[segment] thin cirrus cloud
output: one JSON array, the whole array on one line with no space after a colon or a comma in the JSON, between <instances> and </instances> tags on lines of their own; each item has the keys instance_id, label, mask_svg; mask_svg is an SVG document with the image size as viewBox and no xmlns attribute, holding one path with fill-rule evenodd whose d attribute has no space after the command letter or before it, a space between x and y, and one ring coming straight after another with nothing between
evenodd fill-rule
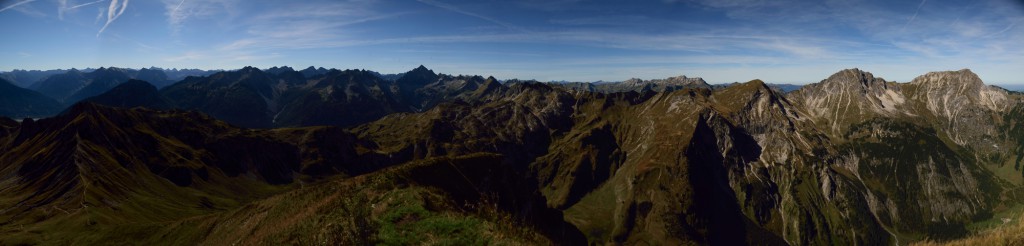
<instances>
[{"instance_id":1,"label":"thin cirrus cloud","mask_svg":"<svg viewBox=\"0 0 1024 246\"><path fill-rule=\"evenodd\" d=\"M527 33L530 31L522 27L484 15L465 10L456 6L442 2L434 0L417 0L418 2L464 15L476 18L490 22L515 31Z\"/></svg>"},{"instance_id":2,"label":"thin cirrus cloud","mask_svg":"<svg viewBox=\"0 0 1024 246\"><path fill-rule=\"evenodd\" d=\"M407 14L410 12L377 12L372 9L372 3L354 1L350 2L335 2L327 4L291 4L287 9L272 11L255 15L245 22L245 32L243 37L218 48L219 50L270 49L307 49L341 47L356 45L362 42L353 39L349 33L353 30L347 27L368 22L393 18Z\"/></svg>"},{"instance_id":3,"label":"thin cirrus cloud","mask_svg":"<svg viewBox=\"0 0 1024 246\"><path fill-rule=\"evenodd\" d=\"M235 17L240 1L236 0L162 0L167 23L173 33L178 33L188 21L195 20L201 22L213 19L231 19Z\"/></svg>"}]
</instances>

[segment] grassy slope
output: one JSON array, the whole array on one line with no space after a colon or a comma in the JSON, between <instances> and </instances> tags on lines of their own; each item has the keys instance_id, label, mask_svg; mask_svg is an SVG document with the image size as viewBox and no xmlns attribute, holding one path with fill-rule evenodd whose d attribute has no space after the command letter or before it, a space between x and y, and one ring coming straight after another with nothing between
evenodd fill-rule
<instances>
[{"instance_id":1,"label":"grassy slope","mask_svg":"<svg viewBox=\"0 0 1024 246\"><path fill-rule=\"evenodd\" d=\"M410 163L371 174L347 179L334 179L255 202L231 211L192 218L172 223L162 229L160 234L182 238L184 243L257 245L264 244L301 244L356 245L377 244L400 245L418 243L450 245L515 244L550 244L540 235L518 224L507 215L486 203L457 204L448 191L433 186L420 184L416 176L425 168L438 165L463 166L494 159L494 155L478 154L470 156L434 158ZM157 234L148 239L158 239L164 236Z\"/></svg>"},{"instance_id":2,"label":"grassy slope","mask_svg":"<svg viewBox=\"0 0 1024 246\"><path fill-rule=\"evenodd\" d=\"M547 239L500 210L490 203L478 200L461 204L451 197L453 191L421 182L432 178L421 175L449 164L455 170L466 171L466 165L481 165L500 158L489 154L476 154L471 156L434 158L409 163L370 174L351 178L338 178L307 185L290 191L225 210L209 211L205 214L184 216L176 220L135 223L125 222L98 225L90 220L111 215L118 211L83 210L59 220L51 220L35 225L21 233L0 233L0 245L37 244L66 245L70 244L187 245L201 244L216 245L278 245L282 244L355 245L377 244L400 245L421 243L447 245L500 245L551 244ZM166 208L155 208L152 212L160 212Z\"/></svg>"},{"instance_id":3,"label":"grassy slope","mask_svg":"<svg viewBox=\"0 0 1024 246\"><path fill-rule=\"evenodd\" d=\"M946 242L924 241L911 244L918 246L960 245L1024 245L1024 223L1020 223L1024 216L1018 216L1012 221L1007 223L979 233L969 237Z\"/></svg>"}]
</instances>

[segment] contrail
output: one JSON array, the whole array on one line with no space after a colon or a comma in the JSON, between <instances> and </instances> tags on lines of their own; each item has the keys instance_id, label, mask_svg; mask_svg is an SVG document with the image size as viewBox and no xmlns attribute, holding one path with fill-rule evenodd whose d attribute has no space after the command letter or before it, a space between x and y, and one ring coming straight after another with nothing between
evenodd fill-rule
<instances>
[{"instance_id":1,"label":"contrail","mask_svg":"<svg viewBox=\"0 0 1024 246\"><path fill-rule=\"evenodd\" d=\"M176 13L181 6L182 6L185 1L186 0L182 0L174 9L172 12L172 13Z\"/></svg>"},{"instance_id":2,"label":"contrail","mask_svg":"<svg viewBox=\"0 0 1024 246\"><path fill-rule=\"evenodd\" d=\"M58 13L58 17L60 20L64 20L63 19L64 14L70 10L72 10L90 5L91 5L102 2L108 0L99 0L82 4L75 5L70 7L67 7L67 0L61 0L60 2L59 0Z\"/></svg>"},{"instance_id":3,"label":"contrail","mask_svg":"<svg viewBox=\"0 0 1024 246\"><path fill-rule=\"evenodd\" d=\"M447 10L461 14L477 18L520 32L529 33L529 31L521 27L517 26L501 21L495 19L490 17L467 11L461 9L451 5L433 0L416 0L419 2L429 5Z\"/></svg>"},{"instance_id":4,"label":"contrail","mask_svg":"<svg viewBox=\"0 0 1024 246\"><path fill-rule=\"evenodd\" d=\"M104 32L107 27L120 16L124 13L129 2L129 0L124 0L118 7L119 0L112 0L107 12L107 21L101 29L97 34L97 37Z\"/></svg>"},{"instance_id":5,"label":"contrail","mask_svg":"<svg viewBox=\"0 0 1024 246\"><path fill-rule=\"evenodd\" d=\"M0 8L0 12L2 12L12 8L23 4L33 2L37 0L26 0L24 1L19 2L8 6L1 9Z\"/></svg>"},{"instance_id":6,"label":"contrail","mask_svg":"<svg viewBox=\"0 0 1024 246\"><path fill-rule=\"evenodd\" d=\"M919 13L919 12L923 6L924 6L927 1L928 0L922 0L915 11L915 12L910 19L906 22L901 31L901 32L905 30L909 24L915 20Z\"/></svg>"},{"instance_id":7,"label":"contrail","mask_svg":"<svg viewBox=\"0 0 1024 246\"><path fill-rule=\"evenodd\" d=\"M102 2L107 0L99 0L97 1L92 2L76 5L65 9L75 9L86 6Z\"/></svg>"}]
</instances>

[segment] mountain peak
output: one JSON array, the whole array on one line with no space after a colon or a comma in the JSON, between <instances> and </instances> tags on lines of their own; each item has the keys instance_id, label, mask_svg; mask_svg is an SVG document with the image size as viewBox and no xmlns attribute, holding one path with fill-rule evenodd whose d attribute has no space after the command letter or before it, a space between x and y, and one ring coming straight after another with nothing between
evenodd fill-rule
<instances>
[{"instance_id":1,"label":"mountain peak","mask_svg":"<svg viewBox=\"0 0 1024 246\"><path fill-rule=\"evenodd\" d=\"M1005 103L1008 97L1006 92L990 86L986 86L979 76L967 68L955 71L946 71L930 72L914 79L909 83L920 87L917 96L926 100L929 109L937 115L945 116L956 120L958 116L950 113L972 105L984 107L994 111L1003 111L1009 106Z\"/></svg>"},{"instance_id":2,"label":"mountain peak","mask_svg":"<svg viewBox=\"0 0 1024 246\"><path fill-rule=\"evenodd\" d=\"M421 65L408 72L411 73L420 73L427 74L425 73L435 74L433 71L427 68L423 65Z\"/></svg>"},{"instance_id":3,"label":"mountain peak","mask_svg":"<svg viewBox=\"0 0 1024 246\"><path fill-rule=\"evenodd\" d=\"M911 84L915 84L934 89L943 89L965 88L975 92L979 91L986 86L985 85L978 75L967 69L963 69L955 71L944 71L930 72L924 75L917 77L911 81Z\"/></svg>"},{"instance_id":4,"label":"mountain peak","mask_svg":"<svg viewBox=\"0 0 1024 246\"><path fill-rule=\"evenodd\" d=\"M732 91L736 93L754 93L758 92L774 94L774 91L763 81L759 79L755 79L750 81L742 83L736 83L727 87L722 91Z\"/></svg>"},{"instance_id":5,"label":"mountain peak","mask_svg":"<svg viewBox=\"0 0 1024 246\"><path fill-rule=\"evenodd\" d=\"M749 86L755 86L759 88L762 88L769 89L769 88L765 82L759 79L755 79L744 83L747 84Z\"/></svg>"},{"instance_id":6,"label":"mountain peak","mask_svg":"<svg viewBox=\"0 0 1024 246\"><path fill-rule=\"evenodd\" d=\"M321 66L319 69L313 66L310 66L300 71L297 72L299 72L304 76L307 78L311 78L315 76L321 75L331 72ZM330 70L334 70L336 69L332 69Z\"/></svg>"},{"instance_id":7,"label":"mountain peak","mask_svg":"<svg viewBox=\"0 0 1024 246\"><path fill-rule=\"evenodd\" d=\"M826 84L833 88L847 88L842 91L854 90L862 91L864 92L869 91L884 90L888 88L888 84L884 79L875 77L872 73L855 68L845 69L835 73L828 78L821 81L821 84Z\"/></svg>"},{"instance_id":8,"label":"mountain peak","mask_svg":"<svg viewBox=\"0 0 1024 246\"><path fill-rule=\"evenodd\" d=\"M396 80L396 83L402 86L407 86L420 87L434 82L438 79L438 75L434 71L427 69L425 66L421 65L420 66L406 73L401 77ZM415 89L413 88L405 88L408 89Z\"/></svg>"},{"instance_id":9,"label":"mountain peak","mask_svg":"<svg viewBox=\"0 0 1024 246\"><path fill-rule=\"evenodd\" d=\"M247 66L239 70L240 72L247 73L257 72L261 72L262 71L258 68L250 66Z\"/></svg>"},{"instance_id":10,"label":"mountain peak","mask_svg":"<svg viewBox=\"0 0 1024 246\"><path fill-rule=\"evenodd\" d=\"M155 109L166 109L171 108L171 104L160 95L156 87L146 81L131 79L102 94L82 100L87 102L116 107L130 108L135 107L145 107Z\"/></svg>"}]
</instances>

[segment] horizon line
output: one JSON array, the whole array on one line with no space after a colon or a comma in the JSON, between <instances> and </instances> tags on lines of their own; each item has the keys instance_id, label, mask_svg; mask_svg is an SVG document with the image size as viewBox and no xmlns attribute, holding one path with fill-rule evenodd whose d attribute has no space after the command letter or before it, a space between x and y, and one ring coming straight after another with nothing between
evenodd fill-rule
<instances>
[{"instance_id":1,"label":"horizon line","mask_svg":"<svg viewBox=\"0 0 1024 246\"><path fill-rule=\"evenodd\" d=\"M434 71L425 65L420 65L411 69L402 72L392 73L386 73L371 69L361 68L350 68L342 69L331 67L315 66L311 65L306 67L296 66L281 65L262 68L255 66L244 66L240 68L229 69L221 68L208 69L198 68L168 68L155 66L135 68L130 67L108 66L78 68L74 67L68 68L36 69L20 69L16 68L9 70L0 70L0 73L10 73L16 70L29 71L79 70L96 70L104 68L114 68L140 70L145 69L176 70L195 70L223 72L242 70L247 67L252 67L264 71L273 68L290 68L295 71L300 71L312 67L316 69L337 70L341 71L348 70L362 70L374 72L383 75L399 75L415 69L422 66L432 71ZM517 80L524 81L533 81L549 83L587 83L610 82L623 82L632 79L640 79L636 77L623 80L606 80L602 79L590 81L579 81L551 79L552 80L525 79L519 78L497 79L501 81ZM770 82L765 81L766 84L782 85L798 85L802 86L821 82L821 80L807 82L785 81ZM763 80L765 79L755 78L744 81L730 81L726 82L718 81L713 82L705 81L710 85L727 85L737 83L745 83L754 80ZM983 80L985 85L991 85L1024 86L1024 81L1016 82L988 82ZM643 80L662 79L680 76L684 76L690 78L704 78L701 76L695 76L684 74L662 78L641 79ZM453 74L436 72L434 73L456 76L485 76L478 74ZM903 83L909 83L910 81L885 80L888 82ZM939 70L930 72L953 71L955 70ZM849 69L860 69L854 67Z\"/></svg>"}]
</instances>

